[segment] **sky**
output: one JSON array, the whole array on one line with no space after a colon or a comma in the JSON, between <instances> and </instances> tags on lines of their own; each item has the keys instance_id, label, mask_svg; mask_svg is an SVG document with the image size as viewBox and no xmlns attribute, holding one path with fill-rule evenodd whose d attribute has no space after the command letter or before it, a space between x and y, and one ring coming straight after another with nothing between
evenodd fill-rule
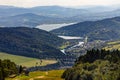
<instances>
[{"instance_id":1,"label":"sky","mask_svg":"<svg viewBox=\"0 0 120 80\"><path fill-rule=\"evenodd\" d=\"M57 5L60 6L80 6L95 5L102 5L103 6L116 5L120 4L120 0L0 0L0 5L7 5L11 6L24 7L28 7L43 6Z\"/></svg>"}]
</instances>

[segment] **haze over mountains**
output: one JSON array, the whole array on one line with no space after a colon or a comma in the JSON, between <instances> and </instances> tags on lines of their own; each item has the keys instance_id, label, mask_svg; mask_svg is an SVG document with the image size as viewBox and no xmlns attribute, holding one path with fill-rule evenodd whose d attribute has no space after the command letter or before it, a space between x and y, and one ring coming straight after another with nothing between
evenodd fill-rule
<instances>
[{"instance_id":1,"label":"haze over mountains","mask_svg":"<svg viewBox=\"0 0 120 80\"><path fill-rule=\"evenodd\" d=\"M103 7L99 6L94 6L90 8L83 7L81 8L75 9L77 8L69 8L57 6L42 6L30 8L22 8L10 6L0 6L0 26L3 27L13 27L22 26L31 27L35 27L42 24L51 24L68 23L78 22L87 21L93 21L102 19L106 18L117 17L115 16L120 16L120 12L119 7L113 8L104 7L103 5Z\"/></svg>"}]
</instances>

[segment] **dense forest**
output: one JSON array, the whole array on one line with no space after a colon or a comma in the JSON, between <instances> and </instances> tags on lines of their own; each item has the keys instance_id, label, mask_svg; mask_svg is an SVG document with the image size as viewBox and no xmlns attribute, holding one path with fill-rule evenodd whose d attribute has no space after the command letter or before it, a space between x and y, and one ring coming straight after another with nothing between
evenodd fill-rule
<instances>
[{"instance_id":1,"label":"dense forest","mask_svg":"<svg viewBox=\"0 0 120 80\"><path fill-rule=\"evenodd\" d=\"M4 52L16 55L20 55L29 57L42 58L56 58L60 57L64 55L58 48L63 42L64 42L66 41L58 37L57 36L43 30L38 29L34 28L20 27L13 27L11 28L0 28L0 52Z\"/></svg>"},{"instance_id":2,"label":"dense forest","mask_svg":"<svg viewBox=\"0 0 120 80\"><path fill-rule=\"evenodd\" d=\"M87 51L86 55L81 56L76 60L75 64L72 68L68 69L63 73L62 78L65 78L65 80L120 80L120 51L118 50L108 51L110 50L97 50L94 49Z\"/></svg>"},{"instance_id":3,"label":"dense forest","mask_svg":"<svg viewBox=\"0 0 120 80\"><path fill-rule=\"evenodd\" d=\"M18 74L19 72L17 66L14 62L12 62L9 60L0 60L0 80L5 80L5 78L11 76L11 75L14 76Z\"/></svg>"}]
</instances>

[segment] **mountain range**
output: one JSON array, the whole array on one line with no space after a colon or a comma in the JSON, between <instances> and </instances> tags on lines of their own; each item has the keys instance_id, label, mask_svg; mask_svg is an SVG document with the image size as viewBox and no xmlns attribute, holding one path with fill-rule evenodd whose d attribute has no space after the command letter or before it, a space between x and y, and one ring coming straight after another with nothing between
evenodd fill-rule
<instances>
[{"instance_id":1,"label":"mountain range","mask_svg":"<svg viewBox=\"0 0 120 80\"><path fill-rule=\"evenodd\" d=\"M29 8L22 8L10 6L0 6L0 15L1 17L5 17L9 15L10 16L19 15L17 14L31 13L40 15L45 16L49 16L61 18L68 17L72 17L74 15L83 14L87 12L87 10L81 9L77 9L69 8L58 6L40 6ZM5 13L7 14L2 14Z\"/></svg>"},{"instance_id":2,"label":"mountain range","mask_svg":"<svg viewBox=\"0 0 120 80\"><path fill-rule=\"evenodd\" d=\"M17 27L21 26L32 27L36 27L37 25L46 23L47 24L62 23L63 23L62 19L60 18L49 17L47 16L43 16L31 13L24 13L26 14L21 14L13 16L1 18L0 22L0 26L3 27Z\"/></svg>"},{"instance_id":3,"label":"mountain range","mask_svg":"<svg viewBox=\"0 0 120 80\"><path fill-rule=\"evenodd\" d=\"M72 36L78 36L83 37L88 36L88 37L90 41L93 40L109 40L116 39L120 39L120 17L113 17L115 18L111 18L95 21L88 21L82 22L75 24L67 26L57 29L50 31L53 33L57 35L61 35Z\"/></svg>"},{"instance_id":4,"label":"mountain range","mask_svg":"<svg viewBox=\"0 0 120 80\"><path fill-rule=\"evenodd\" d=\"M13 26L15 27L20 26L35 27L42 24L51 24L68 23L80 22L87 21L94 21L103 19L108 18L117 17L115 16L120 16L120 12L119 7L117 8L111 9L104 7L97 7L97 6L89 8L80 8L76 9L74 8L70 8L58 6L41 6L29 8L24 8L9 6L0 6L0 27L8 27Z\"/></svg>"}]
</instances>

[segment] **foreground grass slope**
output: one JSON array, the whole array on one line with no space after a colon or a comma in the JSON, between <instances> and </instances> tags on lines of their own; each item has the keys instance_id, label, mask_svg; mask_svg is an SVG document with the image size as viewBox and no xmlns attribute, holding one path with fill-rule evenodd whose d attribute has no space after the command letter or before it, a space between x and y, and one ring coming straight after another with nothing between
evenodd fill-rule
<instances>
[{"instance_id":1,"label":"foreground grass slope","mask_svg":"<svg viewBox=\"0 0 120 80\"><path fill-rule=\"evenodd\" d=\"M32 67L36 65L36 63L39 63L41 61L39 59L26 57L22 56L14 55L0 52L0 59L4 60L5 59L9 59L19 65L20 65L28 67ZM42 60L42 64L39 66L44 66L48 64L53 64L57 62L56 60Z\"/></svg>"},{"instance_id":2,"label":"foreground grass slope","mask_svg":"<svg viewBox=\"0 0 120 80\"><path fill-rule=\"evenodd\" d=\"M62 73L63 75L64 70L52 70L50 71L40 71L30 72L29 76L21 75L14 78L6 78L6 80L63 80L61 77Z\"/></svg>"}]
</instances>

